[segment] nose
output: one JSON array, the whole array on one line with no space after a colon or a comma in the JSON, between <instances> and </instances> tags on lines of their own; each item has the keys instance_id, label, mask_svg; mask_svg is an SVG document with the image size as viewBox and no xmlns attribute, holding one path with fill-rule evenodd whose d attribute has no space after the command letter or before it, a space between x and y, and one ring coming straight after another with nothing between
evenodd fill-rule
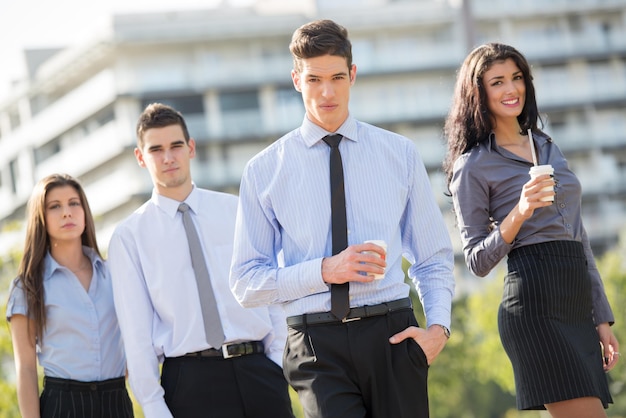
<instances>
[{"instance_id":1,"label":"nose","mask_svg":"<svg viewBox=\"0 0 626 418\"><path fill-rule=\"evenodd\" d=\"M72 212L70 207L68 206L64 206L63 212L63 216L66 217L70 217L72 216Z\"/></svg>"},{"instance_id":2,"label":"nose","mask_svg":"<svg viewBox=\"0 0 626 418\"><path fill-rule=\"evenodd\" d=\"M513 81L509 81L505 83L505 89L507 93L515 92L517 89L515 84Z\"/></svg>"},{"instance_id":3,"label":"nose","mask_svg":"<svg viewBox=\"0 0 626 418\"><path fill-rule=\"evenodd\" d=\"M172 160L172 154L170 150L168 149L166 149L163 154L163 161L167 163L168 162Z\"/></svg>"},{"instance_id":4,"label":"nose","mask_svg":"<svg viewBox=\"0 0 626 418\"><path fill-rule=\"evenodd\" d=\"M333 97L334 95L334 89L331 82L325 82L323 83L322 92L322 96L326 98Z\"/></svg>"}]
</instances>

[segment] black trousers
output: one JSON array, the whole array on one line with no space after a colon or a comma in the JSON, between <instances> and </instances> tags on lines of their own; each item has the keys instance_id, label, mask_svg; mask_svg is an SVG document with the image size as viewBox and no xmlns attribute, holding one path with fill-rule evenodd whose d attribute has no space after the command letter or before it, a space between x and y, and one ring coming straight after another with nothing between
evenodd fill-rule
<instances>
[{"instance_id":1,"label":"black trousers","mask_svg":"<svg viewBox=\"0 0 626 418\"><path fill-rule=\"evenodd\" d=\"M284 371L288 381L297 392L307 418L428 418L429 414L427 386L428 364L423 350L412 338L395 345L389 344L389 337L411 326L418 326L413 311L408 308L383 315L370 317L344 323L338 322L314 325L290 326L284 358Z\"/></svg>"},{"instance_id":2,"label":"black trousers","mask_svg":"<svg viewBox=\"0 0 626 418\"><path fill-rule=\"evenodd\" d=\"M40 397L41 418L133 418L133 407L126 388L124 377L97 382L82 382L73 380L45 377L43 391Z\"/></svg>"},{"instance_id":3,"label":"black trousers","mask_svg":"<svg viewBox=\"0 0 626 418\"><path fill-rule=\"evenodd\" d=\"M293 418L287 383L279 366L263 354L253 354L227 359L219 357L186 357L166 358L163 365L161 383L165 391L165 400L174 417L179 418Z\"/></svg>"}]
</instances>

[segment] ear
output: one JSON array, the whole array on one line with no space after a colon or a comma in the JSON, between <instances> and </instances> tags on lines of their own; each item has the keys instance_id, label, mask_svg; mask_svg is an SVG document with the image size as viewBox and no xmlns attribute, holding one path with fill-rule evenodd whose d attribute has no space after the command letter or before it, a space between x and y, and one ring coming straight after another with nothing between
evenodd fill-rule
<instances>
[{"instance_id":1,"label":"ear","mask_svg":"<svg viewBox=\"0 0 626 418\"><path fill-rule=\"evenodd\" d=\"M140 167L145 168L146 166L145 161L144 161L142 152L137 146L134 150L134 152L137 162Z\"/></svg>"},{"instance_id":2,"label":"ear","mask_svg":"<svg viewBox=\"0 0 626 418\"><path fill-rule=\"evenodd\" d=\"M291 75L294 87L296 91L301 92L301 84L300 86L301 80L300 73L293 69L292 68Z\"/></svg>"},{"instance_id":3,"label":"ear","mask_svg":"<svg viewBox=\"0 0 626 418\"><path fill-rule=\"evenodd\" d=\"M355 64L352 64L352 66L349 73L350 75L350 84L351 86L354 85L356 78L357 68Z\"/></svg>"},{"instance_id":4,"label":"ear","mask_svg":"<svg viewBox=\"0 0 626 418\"><path fill-rule=\"evenodd\" d=\"M191 159L195 157L196 153L196 143L194 139L192 138L190 138L188 142L189 152L189 158Z\"/></svg>"}]
</instances>

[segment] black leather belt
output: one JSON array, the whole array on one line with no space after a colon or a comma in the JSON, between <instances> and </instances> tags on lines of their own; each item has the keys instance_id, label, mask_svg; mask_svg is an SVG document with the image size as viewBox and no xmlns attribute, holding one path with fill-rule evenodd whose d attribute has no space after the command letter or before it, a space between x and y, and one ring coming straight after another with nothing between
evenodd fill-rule
<instances>
[{"instance_id":1,"label":"black leather belt","mask_svg":"<svg viewBox=\"0 0 626 418\"><path fill-rule=\"evenodd\" d=\"M346 322L354 321L369 317L385 315L391 312L412 307L410 298L401 299L375 305L368 305L360 307L351 308L345 319L339 319L329 312L313 313L287 317L287 325L294 327L306 325L311 325L327 323Z\"/></svg>"},{"instance_id":2,"label":"black leather belt","mask_svg":"<svg viewBox=\"0 0 626 418\"><path fill-rule=\"evenodd\" d=\"M220 350L212 348L196 352L184 354L185 357L220 357L225 359L247 355L264 353L264 345L262 341L250 341L246 342L227 344L223 344Z\"/></svg>"}]
</instances>

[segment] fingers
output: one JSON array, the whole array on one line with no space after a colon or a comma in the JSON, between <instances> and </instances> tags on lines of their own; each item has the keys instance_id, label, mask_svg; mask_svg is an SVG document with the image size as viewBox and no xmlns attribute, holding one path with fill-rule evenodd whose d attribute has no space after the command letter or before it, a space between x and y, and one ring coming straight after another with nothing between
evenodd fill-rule
<instances>
[{"instance_id":1,"label":"fingers","mask_svg":"<svg viewBox=\"0 0 626 418\"><path fill-rule=\"evenodd\" d=\"M392 344L397 344L407 339L408 338L412 338L417 339L418 334L425 332L423 329L411 326L404 330L394 335L389 338L389 342Z\"/></svg>"},{"instance_id":2,"label":"fingers","mask_svg":"<svg viewBox=\"0 0 626 418\"><path fill-rule=\"evenodd\" d=\"M616 365L618 361L620 356L619 352L615 351L608 354L608 356L605 352L604 363L604 367L605 373L609 371Z\"/></svg>"},{"instance_id":3,"label":"fingers","mask_svg":"<svg viewBox=\"0 0 626 418\"><path fill-rule=\"evenodd\" d=\"M374 244L368 243L366 244L358 244L350 246L340 253L334 256L324 258L322 262L322 277L326 283L366 282L370 282L374 280L374 275L383 275L387 266L384 254L384 249Z\"/></svg>"}]
</instances>

